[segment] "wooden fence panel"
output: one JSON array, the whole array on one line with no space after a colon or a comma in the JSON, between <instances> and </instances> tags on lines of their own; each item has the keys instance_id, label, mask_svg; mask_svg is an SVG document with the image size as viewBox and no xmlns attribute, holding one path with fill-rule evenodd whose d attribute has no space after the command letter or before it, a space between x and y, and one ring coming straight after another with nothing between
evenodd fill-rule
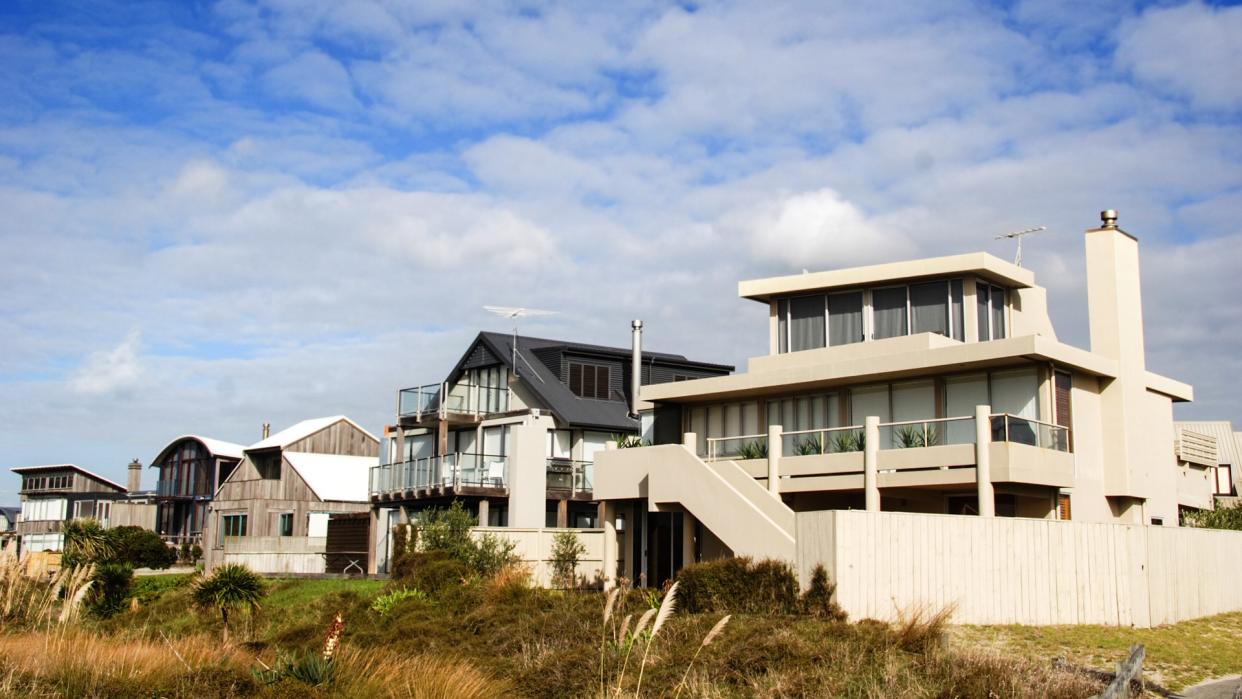
<instances>
[{"instance_id":1,"label":"wooden fence panel","mask_svg":"<svg viewBox=\"0 0 1242 699\"><path fill-rule=\"evenodd\" d=\"M956 605L955 620L961 623L1080 624L1084 623L1146 627L1242 609L1242 533L1184 528L1006 518L985 518L888 512L828 511L797 514L797 554L800 579L805 585L815 564L823 563L838 585L838 602L854 618L896 619L901 610Z\"/></svg>"}]
</instances>

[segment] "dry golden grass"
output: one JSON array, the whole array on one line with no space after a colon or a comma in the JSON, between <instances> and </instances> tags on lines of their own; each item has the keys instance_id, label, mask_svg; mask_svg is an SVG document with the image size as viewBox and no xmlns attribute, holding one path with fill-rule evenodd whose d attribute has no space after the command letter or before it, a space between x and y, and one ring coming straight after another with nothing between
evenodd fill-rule
<instances>
[{"instance_id":1,"label":"dry golden grass","mask_svg":"<svg viewBox=\"0 0 1242 699\"><path fill-rule=\"evenodd\" d=\"M347 648L338 659L340 683L334 691L346 696L369 697L409 697L415 699L481 699L513 695L512 689L507 683L487 675L465 659L430 655L406 656L374 649L362 650Z\"/></svg>"}]
</instances>

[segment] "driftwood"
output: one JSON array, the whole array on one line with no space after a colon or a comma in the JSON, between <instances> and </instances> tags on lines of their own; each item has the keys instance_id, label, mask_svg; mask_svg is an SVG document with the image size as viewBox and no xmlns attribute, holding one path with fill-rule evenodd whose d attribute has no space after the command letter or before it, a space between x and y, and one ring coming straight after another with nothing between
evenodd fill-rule
<instances>
[{"instance_id":1,"label":"driftwood","mask_svg":"<svg viewBox=\"0 0 1242 699\"><path fill-rule=\"evenodd\" d=\"M1062 658L1056 658L1051 662L1055 668L1108 683L1104 691L1092 699L1118 699L1122 697L1141 696L1145 691L1172 699L1176 699L1182 696L1158 684L1142 679L1142 663L1145 657L1145 647L1140 644L1132 647L1129 655L1125 662L1119 663L1117 672L1111 672L1075 665Z\"/></svg>"}]
</instances>

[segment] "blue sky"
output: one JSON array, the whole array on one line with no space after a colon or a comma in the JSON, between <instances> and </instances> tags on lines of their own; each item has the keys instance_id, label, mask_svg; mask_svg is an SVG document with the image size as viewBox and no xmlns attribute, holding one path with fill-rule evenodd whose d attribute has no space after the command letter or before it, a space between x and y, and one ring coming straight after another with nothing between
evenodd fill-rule
<instances>
[{"instance_id":1,"label":"blue sky","mask_svg":"<svg viewBox=\"0 0 1242 699\"><path fill-rule=\"evenodd\" d=\"M1048 289L1059 337L1087 345L1081 235L1110 206L1142 244L1149 367L1196 386L1198 400L1178 415L1241 421L1242 274L1242 8L1195 3L1013 2L567 4L328 2L4 3L0 15L0 466L70 461L120 479L130 458L149 462L168 440L187 431L244 443L257 439L263 421L282 427L304 418L345 412L376 431L391 417L396 388L438 380L478 329L506 329L482 304L528 306L561 311L526 323L523 332L625 345L630 317L646 319L650 347L738 365L765 350L764 311L735 297L739 278L983 249L1010 257L996 234L1043 224L1050 229L1025 247L1026 263ZM3 477L0 503L16 502L16 478Z\"/></svg>"}]
</instances>

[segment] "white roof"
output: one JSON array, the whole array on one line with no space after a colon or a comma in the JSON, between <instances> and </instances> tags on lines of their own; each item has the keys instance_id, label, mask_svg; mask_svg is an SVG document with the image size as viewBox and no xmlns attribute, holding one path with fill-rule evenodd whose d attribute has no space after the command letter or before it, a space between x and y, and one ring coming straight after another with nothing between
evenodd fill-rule
<instances>
[{"instance_id":1,"label":"white roof","mask_svg":"<svg viewBox=\"0 0 1242 699\"><path fill-rule=\"evenodd\" d=\"M192 439L197 440L204 444L213 456L240 459L244 456L243 452L245 447L239 444L193 434L184 434L170 441L164 449L166 450L171 446L186 439Z\"/></svg>"},{"instance_id":2,"label":"white roof","mask_svg":"<svg viewBox=\"0 0 1242 699\"><path fill-rule=\"evenodd\" d=\"M315 418L301 421L256 443L246 447L246 451L277 447L285 447L342 420L346 421L373 439L378 440L368 431L344 415L338 415L327 417Z\"/></svg>"},{"instance_id":3,"label":"white roof","mask_svg":"<svg viewBox=\"0 0 1242 699\"><path fill-rule=\"evenodd\" d=\"M323 501L369 502L369 469L378 464L378 457L369 457L297 452L284 452L283 456L289 462L315 494Z\"/></svg>"}]
</instances>

